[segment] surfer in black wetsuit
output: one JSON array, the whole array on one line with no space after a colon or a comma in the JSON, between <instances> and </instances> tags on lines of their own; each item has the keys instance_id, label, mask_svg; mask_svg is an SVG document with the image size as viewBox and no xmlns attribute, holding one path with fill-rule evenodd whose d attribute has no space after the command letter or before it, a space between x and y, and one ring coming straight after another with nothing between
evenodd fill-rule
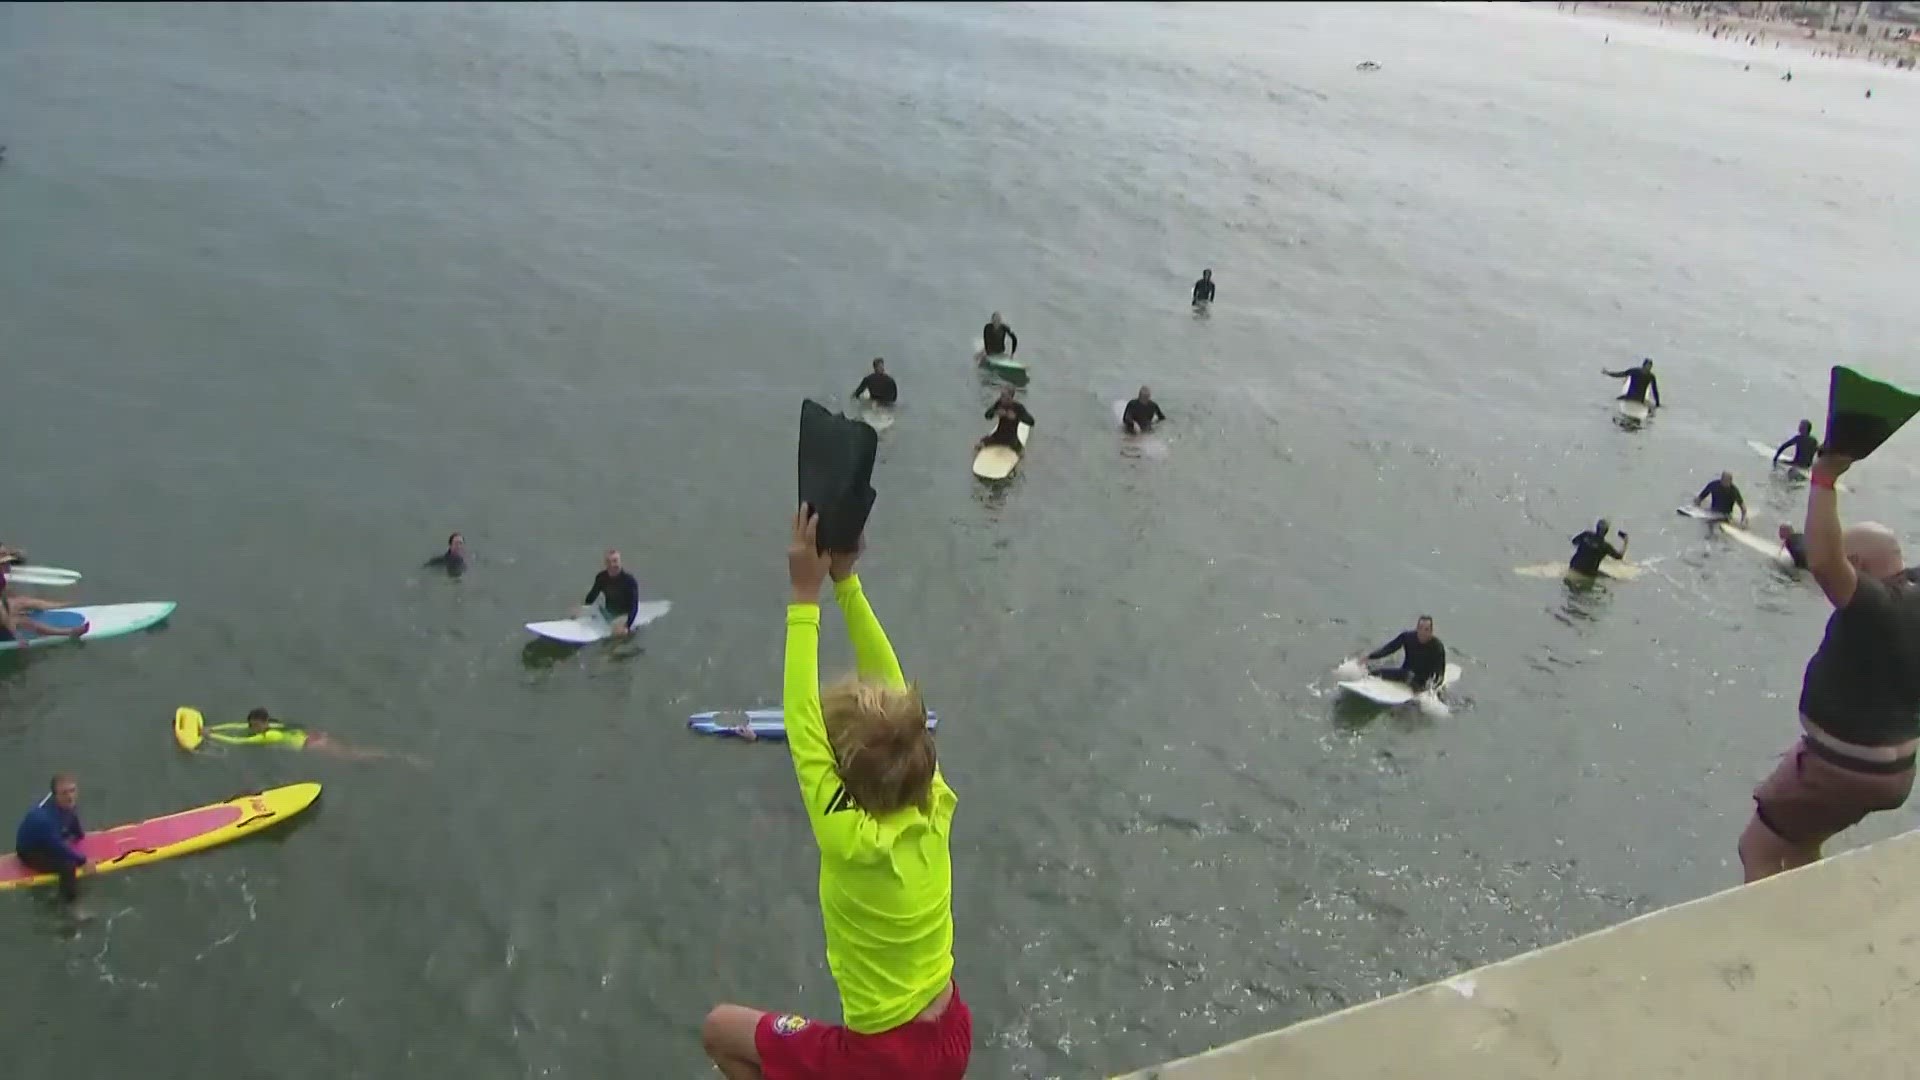
<instances>
[{"instance_id":1,"label":"surfer in black wetsuit","mask_svg":"<svg viewBox=\"0 0 1920 1080\"><path fill-rule=\"evenodd\" d=\"M890 405L896 404L898 394L896 381L885 370L884 358L874 358L871 373L864 377L854 392L853 397L858 400L864 393L873 404Z\"/></svg>"},{"instance_id":2,"label":"surfer in black wetsuit","mask_svg":"<svg viewBox=\"0 0 1920 1080\"><path fill-rule=\"evenodd\" d=\"M1122 426L1129 435L1149 431L1155 422L1166 419L1165 415L1156 402L1152 400L1149 386L1141 386L1137 398L1128 401L1123 409Z\"/></svg>"},{"instance_id":3,"label":"surfer in black wetsuit","mask_svg":"<svg viewBox=\"0 0 1920 1080\"><path fill-rule=\"evenodd\" d=\"M632 574L623 569L620 551L610 548L605 554L603 570L597 574L582 604L589 609L598 598L609 615L614 636L624 636L629 632L638 613L640 591L637 581Z\"/></svg>"},{"instance_id":4,"label":"surfer in black wetsuit","mask_svg":"<svg viewBox=\"0 0 1920 1080\"><path fill-rule=\"evenodd\" d=\"M463 573L467 567L467 562L463 536L458 532L449 534L446 551L431 558L424 564L430 568L444 569L450 575L457 576Z\"/></svg>"},{"instance_id":5,"label":"surfer in black wetsuit","mask_svg":"<svg viewBox=\"0 0 1920 1080\"><path fill-rule=\"evenodd\" d=\"M1599 574L1603 559L1624 560L1629 540L1628 534L1624 530L1620 531L1621 545L1617 550L1609 543L1610 523L1605 519L1599 519L1592 530L1578 534L1572 540L1575 551L1569 563L1569 571L1591 576Z\"/></svg>"},{"instance_id":6,"label":"surfer in black wetsuit","mask_svg":"<svg viewBox=\"0 0 1920 1080\"><path fill-rule=\"evenodd\" d=\"M1720 476L1706 485L1696 497L1692 505L1697 506L1705 502L1712 513L1729 519L1737 506L1741 524L1746 524L1747 510L1743 496L1735 484L1731 472L1723 472Z\"/></svg>"},{"instance_id":7,"label":"surfer in black wetsuit","mask_svg":"<svg viewBox=\"0 0 1920 1080\"><path fill-rule=\"evenodd\" d=\"M1794 455L1789 463L1794 468L1806 469L1811 466L1820 449L1820 442L1812 433L1811 421L1803 419L1799 424L1797 434L1782 444L1773 454L1773 464L1779 466L1781 455L1791 449Z\"/></svg>"},{"instance_id":8,"label":"surfer in black wetsuit","mask_svg":"<svg viewBox=\"0 0 1920 1080\"><path fill-rule=\"evenodd\" d=\"M1200 279L1194 284L1192 294L1192 303L1196 306L1203 304L1210 304L1215 298L1215 286L1211 276L1211 269L1204 269Z\"/></svg>"},{"instance_id":9,"label":"surfer in black wetsuit","mask_svg":"<svg viewBox=\"0 0 1920 1080\"><path fill-rule=\"evenodd\" d=\"M1647 403L1650 393L1652 406L1658 407L1661 402L1657 381L1653 371L1653 361L1646 357L1639 367L1612 371L1603 369L1603 374L1613 378L1627 378L1629 382L1626 392L1620 395L1618 400Z\"/></svg>"},{"instance_id":10,"label":"surfer in black wetsuit","mask_svg":"<svg viewBox=\"0 0 1920 1080\"><path fill-rule=\"evenodd\" d=\"M983 357L1011 356L1017 354L1018 340L1012 328L1003 322L1000 313L994 312L983 328Z\"/></svg>"},{"instance_id":11,"label":"surfer in black wetsuit","mask_svg":"<svg viewBox=\"0 0 1920 1080\"><path fill-rule=\"evenodd\" d=\"M988 445L1008 446L1018 451L1025 449L1017 431L1020 425L1035 426L1034 418L1024 405L1015 398L1015 390L1010 387L1003 387L998 398L985 412L983 418L997 419L996 429L978 441L976 451Z\"/></svg>"},{"instance_id":12,"label":"surfer in black wetsuit","mask_svg":"<svg viewBox=\"0 0 1920 1080\"><path fill-rule=\"evenodd\" d=\"M1794 567L1801 570L1808 569L1806 550L1806 537L1804 533L1796 530L1789 524L1783 523L1778 527L1778 535L1785 551Z\"/></svg>"},{"instance_id":13,"label":"surfer in black wetsuit","mask_svg":"<svg viewBox=\"0 0 1920 1080\"><path fill-rule=\"evenodd\" d=\"M1434 633L1432 616L1420 615L1414 630L1402 632L1386 644L1366 655L1365 660L1374 661L1405 650L1400 666L1369 672L1376 677L1406 684L1417 693L1436 685L1443 680L1446 668L1446 654L1444 646Z\"/></svg>"}]
</instances>

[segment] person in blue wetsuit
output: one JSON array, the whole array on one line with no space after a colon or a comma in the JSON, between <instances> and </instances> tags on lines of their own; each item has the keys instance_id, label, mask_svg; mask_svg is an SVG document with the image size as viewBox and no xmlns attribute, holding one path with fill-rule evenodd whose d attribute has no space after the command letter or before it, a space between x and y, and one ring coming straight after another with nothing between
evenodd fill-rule
<instances>
[{"instance_id":1,"label":"person in blue wetsuit","mask_svg":"<svg viewBox=\"0 0 1920 1080\"><path fill-rule=\"evenodd\" d=\"M604 555L603 570L597 574L582 604L589 610L597 599L602 602L615 636L626 636L638 614L640 595L639 583L632 574L623 569L620 551L610 548Z\"/></svg>"},{"instance_id":2,"label":"person in blue wetsuit","mask_svg":"<svg viewBox=\"0 0 1920 1080\"><path fill-rule=\"evenodd\" d=\"M1603 369L1603 374L1615 378L1625 378L1629 380L1628 387L1618 400L1638 402L1646 405L1650 394L1652 407L1658 407L1661 403L1657 380L1653 372L1653 360L1646 358L1639 367L1613 371Z\"/></svg>"},{"instance_id":3,"label":"person in blue wetsuit","mask_svg":"<svg viewBox=\"0 0 1920 1080\"><path fill-rule=\"evenodd\" d=\"M1799 424L1797 434L1779 446L1773 456L1773 464L1777 466L1781 463L1781 456L1791 449L1794 455L1788 464L1795 468L1806 469L1812 465L1821 448L1819 440L1812 433L1811 421L1803 419Z\"/></svg>"},{"instance_id":4,"label":"person in blue wetsuit","mask_svg":"<svg viewBox=\"0 0 1920 1080\"><path fill-rule=\"evenodd\" d=\"M1366 661L1380 660L1396 652L1405 652L1400 666L1370 671L1375 677L1406 684L1417 693L1436 686L1444 680L1446 665L1446 654L1444 646L1434 633L1432 616L1422 615L1417 618L1415 630L1403 632L1387 643L1364 657Z\"/></svg>"},{"instance_id":5,"label":"person in blue wetsuit","mask_svg":"<svg viewBox=\"0 0 1920 1080\"><path fill-rule=\"evenodd\" d=\"M86 836L76 810L78 790L77 780L70 775L61 773L52 778L47 795L22 819L16 834L16 856L29 870L59 875L59 896L69 902L77 897L77 871L87 863L87 857L73 844Z\"/></svg>"},{"instance_id":6,"label":"person in blue wetsuit","mask_svg":"<svg viewBox=\"0 0 1920 1080\"><path fill-rule=\"evenodd\" d=\"M1723 472L1720 476L1706 485L1693 502L1694 507L1706 502L1711 512L1724 518L1731 518L1734 511L1738 508L1741 525L1746 523L1747 509L1743 496L1735 484L1731 472Z\"/></svg>"}]
</instances>

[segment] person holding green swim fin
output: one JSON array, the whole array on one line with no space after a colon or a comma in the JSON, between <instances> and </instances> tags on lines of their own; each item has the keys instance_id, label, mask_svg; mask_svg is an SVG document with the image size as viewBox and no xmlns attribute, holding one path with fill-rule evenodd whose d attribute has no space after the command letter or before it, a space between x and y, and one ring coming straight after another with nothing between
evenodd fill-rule
<instances>
[{"instance_id":1,"label":"person holding green swim fin","mask_svg":"<svg viewBox=\"0 0 1920 1080\"><path fill-rule=\"evenodd\" d=\"M314 751L349 760L370 760L399 757L417 764L425 764L420 759L390 751L350 747L335 740L327 734L286 725L274 719L265 707L256 707L250 711L244 723L215 725L205 728L205 734L209 740L227 745L246 746L283 746L291 749Z\"/></svg>"}]
</instances>

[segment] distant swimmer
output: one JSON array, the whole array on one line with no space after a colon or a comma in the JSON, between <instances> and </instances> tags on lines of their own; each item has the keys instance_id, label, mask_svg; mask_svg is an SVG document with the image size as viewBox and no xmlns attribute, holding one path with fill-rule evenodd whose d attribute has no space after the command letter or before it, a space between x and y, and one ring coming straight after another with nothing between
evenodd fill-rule
<instances>
[{"instance_id":1,"label":"distant swimmer","mask_svg":"<svg viewBox=\"0 0 1920 1080\"><path fill-rule=\"evenodd\" d=\"M1610 523L1603 518L1597 521L1593 529L1576 535L1571 539L1575 549L1568 566L1570 571L1591 576L1599 574L1604 559L1625 560L1629 537L1623 529L1618 533L1622 544L1616 549L1609 543Z\"/></svg>"},{"instance_id":2,"label":"distant swimmer","mask_svg":"<svg viewBox=\"0 0 1920 1080\"><path fill-rule=\"evenodd\" d=\"M1381 65L1376 62L1369 61L1363 61L1356 65L1356 70L1363 71L1376 71L1381 69Z\"/></svg>"},{"instance_id":3,"label":"distant swimmer","mask_svg":"<svg viewBox=\"0 0 1920 1080\"><path fill-rule=\"evenodd\" d=\"M1025 450L1018 431L1019 425L1036 426L1032 415L1021 402L1016 399L1014 388L1003 387L997 401L986 410L982 418L998 420L994 431L983 437L976 444L976 450L989 445L1007 446L1019 451Z\"/></svg>"},{"instance_id":4,"label":"distant swimmer","mask_svg":"<svg viewBox=\"0 0 1920 1080\"><path fill-rule=\"evenodd\" d=\"M448 536L446 551L429 559L425 562L425 567L442 569L451 575L458 576L467 569L467 561L463 535L457 531Z\"/></svg>"},{"instance_id":5,"label":"distant swimmer","mask_svg":"<svg viewBox=\"0 0 1920 1080\"><path fill-rule=\"evenodd\" d=\"M1433 687L1443 680L1446 669L1446 652L1444 646L1434 633L1432 616L1422 615L1417 618L1415 630L1403 632L1381 647L1367 654L1363 659L1367 661L1377 661L1397 652L1404 652L1400 666L1369 671L1375 677L1402 683L1419 692Z\"/></svg>"},{"instance_id":6,"label":"distant swimmer","mask_svg":"<svg viewBox=\"0 0 1920 1080\"><path fill-rule=\"evenodd\" d=\"M1012 328L1004 323L1000 313L994 312L983 328L983 357L1008 356L1017 354L1018 342L1017 337Z\"/></svg>"},{"instance_id":7,"label":"distant swimmer","mask_svg":"<svg viewBox=\"0 0 1920 1080\"><path fill-rule=\"evenodd\" d=\"M78 898L77 873L89 860L74 844L86 837L77 812L78 785L76 779L67 773L53 775L48 792L24 817L17 828L15 854L22 864L35 872L59 875L59 896L68 902Z\"/></svg>"},{"instance_id":8,"label":"distant swimmer","mask_svg":"<svg viewBox=\"0 0 1920 1080\"><path fill-rule=\"evenodd\" d=\"M856 400L864 394L873 404L892 405L897 402L898 393L896 381L886 373L884 358L875 358L872 362L872 370L859 384L852 395Z\"/></svg>"},{"instance_id":9,"label":"distant swimmer","mask_svg":"<svg viewBox=\"0 0 1920 1080\"><path fill-rule=\"evenodd\" d=\"M1745 524L1747 517L1747 508L1742 494L1736 486L1731 472L1723 472L1719 477L1709 482L1696 497L1691 505L1698 506L1705 502L1711 512L1722 517L1731 518L1735 509L1738 509L1741 524Z\"/></svg>"},{"instance_id":10,"label":"distant swimmer","mask_svg":"<svg viewBox=\"0 0 1920 1080\"><path fill-rule=\"evenodd\" d=\"M1804 532L1796 531L1791 525L1784 523L1778 527L1778 534L1785 552L1796 569L1804 570L1808 569L1806 550L1806 536Z\"/></svg>"},{"instance_id":11,"label":"distant swimmer","mask_svg":"<svg viewBox=\"0 0 1920 1080\"><path fill-rule=\"evenodd\" d=\"M1194 284L1192 294L1192 303L1196 306L1204 304L1210 304L1215 298L1215 285L1211 276L1211 269L1204 269L1200 279Z\"/></svg>"},{"instance_id":12,"label":"distant swimmer","mask_svg":"<svg viewBox=\"0 0 1920 1080\"><path fill-rule=\"evenodd\" d=\"M289 726L275 720L267 709L258 706L249 712L244 725L220 725L207 728L207 739L227 745L283 746L289 749L311 751L349 760L372 760L402 756L422 765L419 759L386 751L351 747L337 741L326 733Z\"/></svg>"},{"instance_id":13,"label":"distant swimmer","mask_svg":"<svg viewBox=\"0 0 1920 1080\"><path fill-rule=\"evenodd\" d=\"M1781 464L1780 456L1792 448L1793 454L1792 460L1788 462L1792 467L1804 469L1812 465L1820 449L1819 439L1812 434L1812 423L1804 418L1799 424L1797 434L1782 444L1774 453L1773 462L1776 466Z\"/></svg>"},{"instance_id":14,"label":"distant swimmer","mask_svg":"<svg viewBox=\"0 0 1920 1080\"><path fill-rule=\"evenodd\" d=\"M590 589L583 602L583 608L591 609L597 600L601 601L615 636L624 636L629 632L638 613L640 594L638 582L632 574L623 569L621 554L617 549L609 549L604 555L603 568L596 576Z\"/></svg>"},{"instance_id":15,"label":"distant swimmer","mask_svg":"<svg viewBox=\"0 0 1920 1080\"><path fill-rule=\"evenodd\" d=\"M1653 360L1646 358L1639 367L1613 371L1603 369L1603 374L1613 378L1625 378L1629 380L1629 384L1625 392L1619 396L1619 400L1646 403L1650 393L1653 406L1658 407L1661 402L1657 381L1653 371Z\"/></svg>"},{"instance_id":16,"label":"distant swimmer","mask_svg":"<svg viewBox=\"0 0 1920 1080\"><path fill-rule=\"evenodd\" d=\"M1136 434L1150 431L1156 422L1165 420L1166 416L1157 403L1152 400L1150 388L1146 386L1141 386L1137 397L1128 401L1123 409L1122 424L1128 434Z\"/></svg>"}]
</instances>

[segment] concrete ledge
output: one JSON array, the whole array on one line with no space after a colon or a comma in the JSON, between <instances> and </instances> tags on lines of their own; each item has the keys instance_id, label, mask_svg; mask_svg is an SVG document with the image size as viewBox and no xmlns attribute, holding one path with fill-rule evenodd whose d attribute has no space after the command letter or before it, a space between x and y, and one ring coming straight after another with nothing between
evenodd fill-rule
<instances>
[{"instance_id":1,"label":"concrete ledge","mask_svg":"<svg viewBox=\"0 0 1920 1080\"><path fill-rule=\"evenodd\" d=\"M1206 1054L1131 1074L1130 1080L1677 1080L1818 1080L1829 1077L1863 1080L1920 1076L1913 1031L1920 1020L1920 833L1911 833L1774 878L1693 901L1437 983L1221 1047Z\"/></svg>"}]
</instances>

